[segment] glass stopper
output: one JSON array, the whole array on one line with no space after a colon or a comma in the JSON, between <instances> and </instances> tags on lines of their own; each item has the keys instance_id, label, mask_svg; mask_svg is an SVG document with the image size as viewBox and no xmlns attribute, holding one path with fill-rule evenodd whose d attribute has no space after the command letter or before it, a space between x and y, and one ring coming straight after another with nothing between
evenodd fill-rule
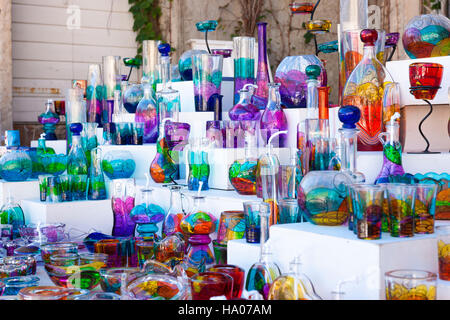
<instances>
[{"instance_id":1,"label":"glass stopper","mask_svg":"<svg viewBox=\"0 0 450 320\"><path fill-rule=\"evenodd\" d=\"M355 129L356 127L356 123L358 123L361 117L361 113L359 108L355 106L342 106L339 110L338 115L339 119L343 124L343 128L346 129Z\"/></svg>"},{"instance_id":2,"label":"glass stopper","mask_svg":"<svg viewBox=\"0 0 450 320\"><path fill-rule=\"evenodd\" d=\"M315 65L308 65L310 66L306 67L306 74L308 78L308 80L317 80L321 73L321 69L319 66Z\"/></svg>"},{"instance_id":3,"label":"glass stopper","mask_svg":"<svg viewBox=\"0 0 450 320\"><path fill-rule=\"evenodd\" d=\"M365 45L366 46L375 46L375 43L378 39L378 32L374 29L365 29L361 31L361 36L360 34L361 40Z\"/></svg>"}]
</instances>

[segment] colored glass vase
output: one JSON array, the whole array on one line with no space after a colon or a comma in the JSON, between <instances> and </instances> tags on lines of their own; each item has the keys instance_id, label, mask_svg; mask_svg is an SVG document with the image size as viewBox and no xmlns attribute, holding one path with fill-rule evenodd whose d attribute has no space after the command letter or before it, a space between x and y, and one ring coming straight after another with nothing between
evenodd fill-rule
<instances>
[{"instance_id":1,"label":"colored glass vase","mask_svg":"<svg viewBox=\"0 0 450 320\"><path fill-rule=\"evenodd\" d=\"M255 80L255 37L234 37L233 40L234 64L234 103L237 104L240 99L240 91L248 84L254 84Z\"/></svg>"},{"instance_id":2,"label":"colored glass vase","mask_svg":"<svg viewBox=\"0 0 450 320\"><path fill-rule=\"evenodd\" d=\"M88 72L86 94L87 121L93 123L102 124L103 93L103 81L101 72L101 68L99 64L90 64L88 68Z\"/></svg>"},{"instance_id":3,"label":"colored glass vase","mask_svg":"<svg viewBox=\"0 0 450 320\"><path fill-rule=\"evenodd\" d=\"M156 205L152 195L153 189L141 189L142 203L133 208L130 213L131 220L137 225L137 231L140 237L153 239L157 238L158 227L157 224L164 221L165 215L165 211L158 205Z\"/></svg>"},{"instance_id":4,"label":"colored glass vase","mask_svg":"<svg viewBox=\"0 0 450 320\"><path fill-rule=\"evenodd\" d=\"M376 56L375 45L378 38L378 34L376 30L370 29L366 29L361 32L361 39L364 44L364 54L362 59L350 75L345 86L343 93L343 105L354 105L361 109L361 118L358 124L360 131L358 138L358 151L382 151L383 149L378 137L383 130L383 98L385 85L394 81L389 73Z\"/></svg>"},{"instance_id":5,"label":"colored glass vase","mask_svg":"<svg viewBox=\"0 0 450 320\"><path fill-rule=\"evenodd\" d=\"M56 126L60 121L59 115L55 113L55 109L53 100L49 99L46 104L46 111L38 116L38 122L43 125L43 129L45 134L45 139L48 140L57 140L57 138L55 132Z\"/></svg>"},{"instance_id":6,"label":"colored glass vase","mask_svg":"<svg viewBox=\"0 0 450 320\"><path fill-rule=\"evenodd\" d=\"M104 173L108 178L112 180L117 179L127 179L132 177L134 173L136 168L136 163L130 151L124 150L119 151L110 151L105 154L102 159L102 169Z\"/></svg>"},{"instance_id":7,"label":"colored glass vase","mask_svg":"<svg viewBox=\"0 0 450 320\"><path fill-rule=\"evenodd\" d=\"M270 288L274 280L281 275L280 267L270 259L272 255L269 246L265 243L269 235L265 233L269 222L269 212L266 206L260 206L261 235L260 238L260 256L258 261L252 265L247 274L245 289L248 291L256 290L267 300Z\"/></svg>"},{"instance_id":8,"label":"colored glass vase","mask_svg":"<svg viewBox=\"0 0 450 320\"><path fill-rule=\"evenodd\" d=\"M266 108L263 113L260 120L260 128L262 139L264 143L268 143L269 139L276 133L280 131L285 131L288 127L287 117L282 108L281 103L280 93L279 92L280 84L276 83L270 83L268 86L268 91L269 93ZM274 145L274 147L282 148L286 146L286 141L287 139L282 135Z\"/></svg>"},{"instance_id":9,"label":"colored glass vase","mask_svg":"<svg viewBox=\"0 0 450 320\"><path fill-rule=\"evenodd\" d=\"M188 257L189 261L195 262L199 262L203 260L206 266L214 264L215 260L211 248L211 239L209 234L216 232L216 218L209 213L201 210L200 207L204 206L205 197L201 196L193 196L194 203L191 212L185 216L181 222L180 226L183 233L189 236L187 252L186 256Z\"/></svg>"},{"instance_id":10,"label":"colored glass vase","mask_svg":"<svg viewBox=\"0 0 450 320\"><path fill-rule=\"evenodd\" d=\"M112 116L114 112L114 108L118 106L114 106L114 93L116 90L120 90L121 72L120 74L121 56L105 56L102 58L103 64L103 98L102 121L103 124L112 122Z\"/></svg>"},{"instance_id":11,"label":"colored glass vase","mask_svg":"<svg viewBox=\"0 0 450 320\"><path fill-rule=\"evenodd\" d=\"M5 204L1 209L0 220L2 225L12 225L13 239L18 238L21 236L19 231L21 227L25 226L25 220L24 213L22 209L18 203L16 203L11 195L9 195Z\"/></svg>"},{"instance_id":12,"label":"colored glass vase","mask_svg":"<svg viewBox=\"0 0 450 320\"><path fill-rule=\"evenodd\" d=\"M163 237L169 236L182 231L180 226L181 222L185 215L183 210L181 200L182 202L182 196L181 191L182 187L178 185L172 185L168 187L170 191L170 204L163 225L162 233Z\"/></svg>"},{"instance_id":13,"label":"colored glass vase","mask_svg":"<svg viewBox=\"0 0 450 320\"><path fill-rule=\"evenodd\" d=\"M91 150L91 164L89 177L88 196L88 200L103 200L107 199L106 188L105 181L102 168L101 167L101 149L97 148Z\"/></svg>"},{"instance_id":14,"label":"colored glass vase","mask_svg":"<svg viewBox=\"0 0 450 320\"><path fill-rule=\"evenodd\" d=\"M250 88L254 89L256 87L251 84L247 84L242 87L238 92L239 98L237 102L229 112L229 116L232 121L256 121L260 119L261 115L259 109L251 102L252 98L252 92L250 92Z\"/></svg>"},{"instance_id":15,"label":"colored glass vase","mask_svg":"<svg viewBox=\"0 0 450 320\"><path fill-rule=\"evenodd\" d=\"M32 172L32 161L29 155L24 151L19 149L17 150L11 150L2 156L0 160L0 169L1 167L0 175L3 180L10 182L14 182L25 181L31 176Z\"/></svg>"},{"instance_id":16,"label":"colored glass vase","mask_svg":"<svg viewBox=\"0 0 450 320\"><path fill-rule=\"evenodd\" d=\"M158 116L158 110L156 102L152 96L152 88L147 84L144 88L144 95L142 99L139 103L136 110L135 117L135 122L139 122L144 123L144 134L143 143L156 143L158 136L158 124L159 120Z\"/></svg>"},{"instance_id":17,"label":"colored glass vase","mask_svg":"<svg viewBox=\"0 0 450 320\"><path fill-rule=\"evenodd\" d=\"M145 84L149 84L152 88L155 93L156 89L156 86L159 81L158 68L158 46L162 43L158 40L144 40L142 43L142 47L143 69L142 70L143 76L140 83Z\"/></svg>"},{"instance_id":18,"label":"colored glass vase","mask_svg":"<svg viewBox=\"0 0 450 320\"><path fill-rule=\"evenodd\" d=\"M186 149L187 158L187 162L189 166L188 183L188 189L197 191L202 183L201 188L202 192L203 191L209 190L209 184L208 184L210 172L210 166L208 158L209 145L209 141L205 138L198 139L194 139L189 145Z\"/></svg>"},{"instance_id":19,"label":"colored glass vase","mask_svg":"<svg viewBox=\"0 0 450 320\"><path fill-rule=\"evenodd\" d=\"M269 91L270 75L267 51L267 22L257 22L258 30L258 64L257 68L256 81L257 89L253 97L253 103L261 110L265 108L267 104L270 95Z\"/></svg>"},{"instance_id":20,"label":"colored glass vase","mask_svg":"<svg viewBox=\"0 0 450 320\"><path fill-rule=\"evenodd\" d=\"M73 89L68 89L67 91L65 103L66 127L67 143L67 154L72 146L72 132L70 129L71 124L78 123L82 124L86 122L86 104L83 97L83 91L78 88Z\"/></svg>"},{"instance_id":21,"label":"colored glass vase","mask_svg":"<svg viewBox=\"0 0 450 320\"><path fill-rule=\"evenodd\" d=\"M178 179L178 167L170 155L169 145L165 136L165 125L166 121L170 121L170 119L164 119L160 126L159 132L159 137L157 143L157 151L155 157L152 162L150 166L150 175L155 183L169 183L173 181Z\"/></svg>"},{"instance_id":22,"label":"colored glass vase","mask_svg":"<svg viewBox=\"0 0 450 320\"><path fill-rule=\"evenodd\" d=\"M97 130L98 124L96 123L92 123L86 122L88 123L83 123L83 131L81 132L81 136L83 148L85 152L86 158L89 166L90 168L91 162L91 151L96 148L98 147Z\"/></svg>"},{"instance_id":23,"label":"colored glass vase","mask_svg":"<svg viewBox=\"0 0 450 320\"><path fill-rule=\"evenodd\" d=\"M134 179L121 179L113 181L111 195L111 199L114 222L112 232L112 237L125 237L134 236L135 226L135 222L131 218L130 214L135 205L135 183Z\"/></svg>"},{"instance_id":24,"label":"colored glass vase","mask_svg":"<svg viewBox=\"0 0 450 320\"><path fill-rule=\"evenodd\" d=\"M85 151L82 144L81 137L81 133L83 129L83 125L80 123L74 123L70 125L70 130L72 133L72 145L68 154L67 167L67 175L88 175L88 171L89 165L86 156Z\"/></svg>"}]
</instances>

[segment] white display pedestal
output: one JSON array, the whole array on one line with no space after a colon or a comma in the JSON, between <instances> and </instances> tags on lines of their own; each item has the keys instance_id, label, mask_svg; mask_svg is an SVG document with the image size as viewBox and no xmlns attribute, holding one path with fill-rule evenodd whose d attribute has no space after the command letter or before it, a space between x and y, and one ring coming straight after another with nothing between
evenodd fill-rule
<instances>
[{"instance_id":1,"label":"white display pedestal","mask_svg":"<svg viewBox=\"0 0 450 320\"><path fill-rule=\"evenodd\" d=\"M4 180L0 180L0 207L4 205L9 194L13 197L16 202L25 199L31 199L39 197L39 180L29 180L21 182L7 182Z\"/></svg>"},{"instance_id":2,"label":"white display pedestal","mask_svg":"<svg viewBox=\"0 0 450 320\"><path fill-rule=\"evenodd\" d=\"M67 143L66 140L56 140L52 141L50 140L46 140L46 147L53 148L56 154L66 154ZM32 140L30 146L35 148L38 147L38 141L36 140Z\"/></svg>"},{"instance_id":3,"label":"white display pedestal","mask_svg":"<svg viewBox=\"0 0 450 320\"><path fill-rule=\"evenodd\" d=\"M353 279L357 276L358 282L347 285L344 289L346 293L345 299L354 300L385 300L385 294L384 273L391 270L400 269L421 269L438 273L437 244L436 235L416 235L411 238L402 239L390 237L388 233L383 233L381 240L370 241L360 240L345 226L339 227L330 227L316 226L309 223L302 224L278 225L270 227L270 244L273 254L273 258L278 264L283 272L287 272L290 261L297 255L301 253L302 261L302 270L312 281L318 295L327 300L332 299L331 292L335 289L338 282ZM244 240L234 240L228 242L228 263L238 265L248 271L252 264L256 262L259 256L259 244L249 244ZM449 285L445 282L440 282L437 290L439 299L450 299ZM447 222L437 222L437 224L444 224Z\"/></svg>"}]
</instances>

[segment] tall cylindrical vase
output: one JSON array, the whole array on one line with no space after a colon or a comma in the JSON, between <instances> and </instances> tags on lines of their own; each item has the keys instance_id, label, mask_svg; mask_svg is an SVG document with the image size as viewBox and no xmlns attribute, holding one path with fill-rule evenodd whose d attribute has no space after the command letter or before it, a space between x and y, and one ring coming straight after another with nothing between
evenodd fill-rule
<instances>
[{"instance_id":1,"label":"tall cylindrical vase","mask_svg":"<svg viewBox=\"0 0 450 320\"><path fill-rule=\"evenodd\" d=\"M259 22L258 25L258 63L256 81L257 88L253 97L253 103L261 110L265 108L267 104L268 98L268 85L270 81L269 67L267 55L267 22Z\"/></svg>"},{"instance_id":2,"label":"tall cylindrical vase","mask_svg":"<svg viewBox=\"0 0 450 320\"><path fill-rule=\"evenodd\" d=\"M238 92L247 84L254 84L255 82L255 38L253 37L234 37L233 40L234 68L234 104L238 103L240 97Z\"/></svg>"},{"instance_id":3,"label":"tall cylindrical vase","mask_svg":"<svg viewBox=\"0 0 450 320\"><path fill-rule=\"evenodd\" d=\"M91 123L98 123L100 127L102 124L102 114L103 92L103 81L101 72L101 68L99 64L90 64L88 68L87 89L86 99L87 109L87 121Z\"/></svg>"},{"instance_id":4,"label":"tall cylindrical vase","mask_svg":"<svg viewBox=\"0 0 450 320\"><path fill-rule=\"evenodd\" d=\"M205 54L197 54L192 57L193 78L194 88L195 108L197 112L214 112L217 99L219 99L221 88L223 64L223 55Z\"/></svg>"},{"instance_id":5,"label":"tall cylindrical vase","mask_svg":"<svg viewBox=\"0 0 450 320\"><path fill-rule=\"evenodd\" d=\"M118 179L113 181L111 199L114 222L112 233L112 236L117 237L125 237L134 236L135 227L136 225L131 218L130 214L135 205L135 183L134 179Z\"/></svg>"},{"instance_id":6,"label":"tall cylindrical vase","mask_svg":"<svg viewBox=\"0 0 450 320\"><path fill-rule=\"evenodd\" d=\"M153 92L156 92L156 84L158 83L159 79L158 67L159 55L158 47L162 42L158 40L143 40L143 49L142 53L143 63L143 72L142 83L150 83L153 89Z\"/></svg>"},{"instance_id":7,"label":"tall cylindrical vase","mask_svg":"<svg viewBox=\"0 0 450 320\"><path fill-rule=\"evenodd\" d=\"M112 123L112 116L114 112L114 92L117 90L121 90L121 83L120 64L121 56L103 56L103 81L104 85L103 100L102 123Z\"/></svg>"},{"instance_id":8,"label":"tall cylindrical vase","mask_svg":"<svg viewBox=\"0 0 450 320\"><path fill-rule=\"evenodd\" d=\"M68 89L66 95L65 105L66 113L66 125L67 147L67 153L71 147L72 137L72 133L69 128L72 123L86 123L86 104L83 98L83 94L82 90L76 88L74 89Z\"/></svg>"}]
</instances>

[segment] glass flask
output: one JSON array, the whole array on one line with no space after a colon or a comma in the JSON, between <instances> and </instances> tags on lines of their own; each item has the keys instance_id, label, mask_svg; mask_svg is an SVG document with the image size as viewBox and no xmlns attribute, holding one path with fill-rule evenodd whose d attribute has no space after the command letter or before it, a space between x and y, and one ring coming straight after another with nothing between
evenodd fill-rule
<instances>
[{"instance_id":1,"label":"glass flask","mask_svg":"<svg viewBox=\"0 0 450 320\"><path fill-rule=\"evenodd\" d=\"M104 178L103 171L101 167L101 149L97 148L91 150L91 163L89 179L88 194L88 200L104 200L107 198L105 181Z\"/></svg>"},{"instance_id":2,"label":"glass flask","mask_svg":"<svg viewBox=\"0 0 450 320\"><path fill-rule=\"evenodd\" d=\"M144 95L142 99L139 103L136 110L135 117L135 122L145 123L144 128L144 134L143 143L156 143L158 136L158 110L156 102L152 96L152 88L148 85L144 85Z\"/></svg>"},{"instance_id":3,"label":"glass flask","mask_svg":"<svg viewBox=\"0 0 450 320\"><path fill-rule=\"evenodd\" d=\"M180 227L183 233L189 237L186 256L189 261L193 262L205 260L206 267L215 263L215 259L211 249L211 239L209 234L216 232L216 218L211 214L200 209L200 208L205 206L205 196L194 195L192 199L194 203L191 212L184 217L181 222Z\"/></svg>"},{"instance_id":4,"label":"glass flask","mask_svg":"<svg viewBox=\"0 0 450 320\"><path fill-rule=\"evenodd\" d=\"M319 119L319 95L318 88L320 84L318 79L322 71L320 67L316 65L311 65L306 68L307 82L307 106L306 104L307 112L307 119Z\"/></svg>"},{"instance_id":5,"label":"glass flask","mask_svg":"<svg viewBox=\"0 0 450 320\"><path fill-rule=\"evenodd\" d=\"M60 121L59 115L55 113L55 109L53 100L52 99L48 99L46 105L45 103L46 111L38 116L38 122L43 125L43 129L45 134L45 139L50 141L51 140L57 140L57 138L55 132L56 126Z\"/></svg>"},{"instance_id":6,"label":"glass flask","mask_svg":"<svg viewBox=\"0 0 450 320\"><path fill-rule=\"evenodd\" d=\"M105 154L102 159L102 169L104 173L108 178L112 180L117 179L127 179L132 177L134 173L136 168L136 163L130 151L124 150L118 151L110 151Z\"/></svg>"},{"instance_id":7,"label":"glass flask","mask_svg":"<svg viewBox=\"0 0 450 320\"><path fill-rule=\"evenodd\" d=\"M72 133L72 145L68 154L67 167L67 175L88 175L88 167L89 167L84 148L83 147L81 139L81 133L83 129L83 125L80 123L74 123L70 125L70 130Z\"/></svg>"},{"instance_id":8,"label":"glass flask","mask_svg":"<svg viewBox=\"0 0 450 320\"><path fill-rule=\"evenodd\" d=\"M112 233L112 237L125 237L134 236L135 222L131 219L130 214L135 205L135 183L134 179L121 179L119 180L114 180L112 186L111 199L114 222Z\"/></svg>"},{"instance_id":9,"label":"glass flask","mask_svg":"<svg viewBox=\"0 0 450 320\"><path fill-rule=\"evenodd\" d=\"M208 182L210 173L210 166L208 158L208 154L210 143L206 138L198 138L192 140L185 150L187 158L186 162L189 166L188 183L188 189L197 191L202 183L201 188L202 192L203 191L209 190L209 186Z\"/></svg>"},{"instance_id":10,"label":"glass flask","mask_svg":"<svg viewBox=\"0 0 450 320\"><path fill-rule=\"evenodd\" d=\"M140 84L136 83L126 84L124 82L122 90L122 100L123 108L129 113L135 113L137 109L137 107L139 103L142 99L144 95L144 89L146 85L144 84ZM153 96L153 91L152 94Z\"/></svg>"},{"instance_id":11,"label":"glass flask","mask_svg":"<svg viewBox=\"0 0 450 320\"><path fill-rule=\"evenodd\" d=\"M165 124L171 120L170 118L164 118L160 125L158 141L156 146L157 150L155 157L152 162L150 166L150 174L154 182L159 183L169 183L174 181L178 179L178 167L173 158L171 157L169 147L167 140L165 136Z\"/></svg>"},{"instance_id":12,"label":"glass flask","mask_svg":"<svg viewBox=\"0 0 450 320\"><path fill-rule=\"evenodd\" d=\"M264 143L268 143L269 139L273 135L277 132L287 130L288 126L286 115L283 110L281 104L281 99L279 89L281 84L277 83L268 83L268 89L269 91L267 104L265 109L260 119L260 125L261 135ZM282 148L285 147L287 138L283 137L280 137L278 143L274 146Z\"/></svg>"},{"instance_id":13,"label":"glass flask","mask_svg":"<svg viewBox=\"0 0 450 320\"><path fill-rule=\"evenodd\" d=\"M142 203L136 206L131 210L130 215L131 219L137 226L136 230L140 237L146 238L150 238L157 239L158 228L157 224L164 221L165 215L165 211L158 205L156 205L154 200L152 196L153 189L145 188L141 190Z\"/></svg>"},{"instance_id":14,"label":"glass flask","mask_svg":"<svg viewBox=\"0 0 450 320\"><path fill-rule=\"evenodd\" d=\"M360 130L358 142L358 151L382 151L382 146L377 136L383 131L383 100L385 84L393 82L392 77L382 64L376 57L375 44L378 38L378 34L376 30L372 29L366 29L361 32L361 39L364 44L364 53L363 58L350 75L345 86L343 93L342 105L354 105L361 109L361 118L358 124Z\"/></svg>"},{"instance_id":15,"label":"glass flask","mask_svg":"<svg viewBox=\"0 0 450 320\"><path fill-rule=\"evenodd\" d=\"M168 187L170 191L170 203L168 211L163 224L162 233L163 238L174 234L180 232L182 232L180 224L185 215L183 210L181 200L182 202L182 196L181 191L182 187L178 185L170 185Z\"/></svg>"},{"instance_id":16,"label":"glass flask","mask_svg":"<svg viewBox=\"0 0 450 320\"><path fill-rule=\"evenodd\" d=\"M0 174L1 178L6 181L11 182L26 181L32 174L32 161L29 155L24 151L19 149L17 150L10 150L0 158L0 167L1 169Z\"/></svg>"},{"instance_id":17,"label":"glass flask","mask_svg":"<svg viewBox=\"0 0 450 320\"><path fill-rule=\"evenodd\" d=\"M159 116L159 121L163 124L163 119L171 118L175 122L179 121L180 103L180 92L171 88L171 70L170 59L169 55L171 48L169 44L161 44L158 46L158 50L160 53L160 77L162 84L162 89L156 92L156 99L158 108Z\"/></svg>"},{"instance_id":18,"label":"glass flask","mask_svg":"<svg viewBox=\"0 0 450 320\"><path fill-rule=\"evenodd\" d=\"M384 183L389 183L389 176L405 175L405 172L402 165L402 147L399 139L399 129L400 125L396 120L400 118L400 113L396 113L390 118L390 123L386 125L386 132L380 133L379 138L383 145L383 165L381 170L375 181L375 184Z\"/></svg>"},{"instance_id":19,"label":"glass flask","mask_svg":"<svg viewBox=\"0 0 450 320\"><path fill-rule=\"evenodd\" d=\"M253 85L255 81L255 37L234 37L233 40L234 64L234 103L237 104L240 98L240 93L241 89L245 88L247 84Z\"/></svg>"},{"instance_id":20,"label":"glass flask","mask_svg":"<svg viewBox=\"0 0 450 320\"><path fill-rule=\"evenodd\" d=\"M256 86L252 84L245 84L243 88L239 90L238 95L239 93L239 99L233 107L229 112L229 116L232 121L256 121L260 119L261 115L259 109L251 102L252 96L252 92Z\"/></svg>"},{"instance_id":21,"label":"glass flask","mask_svg":"<svg viewBox=\"0 0 450 320\"><path fill-rule=\"evenodd\" d=\"M101 71L101 66L98 64L90 64L88 68L88 72L86 94L87 121L93 123L102 124L101 117L102 117L103 89L103 81Z\"/></svg>"},{"instance_id":22,"label":"glass flask","mask_svg":"<svg viewBox=\"0 0 450 320\"><path fill-rule=\"evenodd\" d=\"M242 121L241 124L245 127L244 131L245 143L245 159L236 160L229 168L229 178L230 182L238 193L242 195L256 195L256 172L258 161L255 155L257 154L257 142L256 129L257 121Z\"/></svg>"},{"instance_id":23,"label":"glass flask","mask_svg":"<svg viewBox=\"0 0 450 320\"><path fill-rule=\"evenodd\" d=\"M270 95L269 90L269 83L271 82L268 59L267 48L267 22L257 22L258 30L258 64L257 68L256 81L257 89L253 97L253 103L261 110L265 108L267 104Z\"/></svg>"},{"instance_id":24,"label":"glass flask","mask_svg":"<svg viewBox=\"0 0 450 320\"><path fill-rule=\"evenodd\" d=\"M267 227L269 223L269 212L267 206L262 205L260 208L260 221L261 225L260 238L260 254L259 261L252 265L248 272L246 280L245 289L248 291L256 290L267 300L269 294L269 290L274 280L281 275L281 272L279 266L271 260L272 254L269 247L266 243L266 241L269 236L266 232Z\"/></svg>"},{"instance_id":25,"label":"glass flask","mask_svg":"<svg viewBox=\"0 0 450 320\"><path fill-rule=\"evenodd\" d=\"M315 292L314 287L310 279L306 275L302 273L301 268L302 265L300 257L296 257L290 264L290 269L288 273L280 276L273 282L268 295L268 300L322 300Z\"/></svg>"},{"instance_id":26,"label":"glass flask","mask_svg":"<svg viewBox=\"0 0 450 320\"><path fill-rule=\"evenodd\" d=\"M6 204L1 208L1 212L0 216L1 224L5 224L12 225L13 229L13 238L15 239L20 237L19 229L25 225L25 220L24 213L22 209L19 204L15 202L13 197L9 194L6 200Z\"/></svg>"}]
</instances>

